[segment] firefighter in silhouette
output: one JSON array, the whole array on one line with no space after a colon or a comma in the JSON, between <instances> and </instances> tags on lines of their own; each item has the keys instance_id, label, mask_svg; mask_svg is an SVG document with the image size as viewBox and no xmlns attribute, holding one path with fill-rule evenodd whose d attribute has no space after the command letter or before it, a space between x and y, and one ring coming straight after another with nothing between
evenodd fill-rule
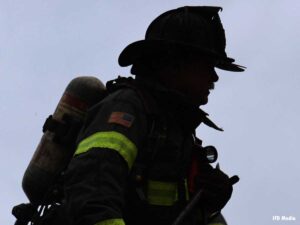
<instances>
[{"instance_id":1,"label":"firefighter in silhouette","mask_svg":"<svg viewBox=\"0 0 300 225\"><path fill-rule=\"evenodd\" d=\"M64 197L59 214L60 221L55 223L78 225L171 225L196 193L201 190L202 196L194 210L186 217L182 224L192 225L211 224L226 224L220 212L230 198L233 190L229 177L218 168L214 168L203 158L201 140L196 137L195 129L202 123L218 130L222 130L208 118L206 113L198 107L208 102L208 96L219 78L214 68L237 72L242 72L245 68L234 63L234 59L228 57L225 51L225 33L219 17L220 7L187 6L165 12L154 20L147 29L145 39L130 44L119 55L119 66L132 66L131 71L135 78L119 78L107 83L108 96L91 108L78 138L76 151L64 175Z\"/></svg>"}]
</instances>

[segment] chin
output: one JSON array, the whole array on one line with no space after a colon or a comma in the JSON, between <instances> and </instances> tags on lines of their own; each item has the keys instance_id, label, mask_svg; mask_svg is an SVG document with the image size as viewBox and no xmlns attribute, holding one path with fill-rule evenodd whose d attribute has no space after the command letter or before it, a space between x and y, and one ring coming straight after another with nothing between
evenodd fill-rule
<instances>
[{"instance_id":1,"label":"chin","mask_svg":"<svg viewBox=\"0 0 300 225\"><path fill-rule=\"evenodd\" d=\"M186 93L192 101L192 102L198 106L207 104L208 102L208 97L209 93L205 93L202 92L198 93Z\"/></svg>"},{"instance_id":2,"label":"chin","mask_svg":"<svg viewBox=\"0 0 300 225\"><path fill-rule=\"evenodd\" d=\"M203 95L200 97L199 98L200 105L204 105L208 103L208 95L210 94L205 95L203 97Z\"/></svg>"},{"instance_id":3,"label":"chin","mask_svg":"<svg viewBox=\"0 0 300 225\"><path fill-rule=\"evenodd\" d=\"M208 100L203 101L199 102L199 105L206 105L208 102Z\"/></svg>"},{"instance_id":4,"label":"chin","mask_svg":"<svg viewBox=\"0 0 300 225\"><path fill-rule=\"evenodd\" d=\"M194 99L194 101L198 106L207 104L208 102L208 97L202 97L204 96Z\"/></svg>"}]
</instances>

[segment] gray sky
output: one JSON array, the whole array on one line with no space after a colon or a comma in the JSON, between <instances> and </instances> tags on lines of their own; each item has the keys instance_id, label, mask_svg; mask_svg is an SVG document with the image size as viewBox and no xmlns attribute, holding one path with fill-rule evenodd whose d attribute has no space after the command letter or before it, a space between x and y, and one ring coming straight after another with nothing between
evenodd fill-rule
<instances>
[{"instance_id":1,"label":"gray sky","mask_svg":"<svg viewBox=\"0 0 300 225\"><path fill-rule=\"evenodd\" d=\"M230 175L238 174L242 180L234 187L233 197L223 211L230 225L243 225L299 224L300 218L300 177L299 150L300 104L300 77L298 73L300 45L299 14L300 4L298 0L281 1L277 0L228 1L154 0L101 1L97 0L84 1L68 0L63 1L13 0L8 1L0 0L0 147L2 154L0 166L1 189L0 194L0 224L14 224L14 218L9 214L13 205L27 201L21 187L22 176L42 135L42 126L47 116L53 112L66 86L71 79L79 75L93 75L98 77L104 82L114 78L119 74L126 76L130 73L128 68L120 68L117 63L117 58L120 52L127 44L143 38L146 28L155 17L166 10L185 5L215 5L224 7L221 16L227 35L227 53L249 69L243 73L233 73L218 70L220 78L215 90L210 96L210 102L203 108L211 115L211 119L224 128L226 132L219 132L203 126L197 130L198 136L208 145L214 145L218 148L220 167ZM296 221L271 221L274 215L296 217Z\"/></svg>"}]
</instances>

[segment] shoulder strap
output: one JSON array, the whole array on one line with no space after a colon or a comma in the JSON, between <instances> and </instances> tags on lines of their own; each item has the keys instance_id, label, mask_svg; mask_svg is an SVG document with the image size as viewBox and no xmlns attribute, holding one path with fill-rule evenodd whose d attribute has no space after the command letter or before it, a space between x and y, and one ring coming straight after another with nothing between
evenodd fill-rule
<instances>
[{"instance_id":1,"label":"shoulder strap","mask_svg":"<svg viewBox=\"0 0 300 225\"><path fill-rule=\"evenodd\" d=\"M124 88L129 88L133 89L137 93L141 100L144 106L145 110L148 115L158 115L158 108L157 104L151 95L145 90L138 86L132 77L124 77L118 76L118 78L107 82L106 87L109 93L111 93L119 89Z\"/></svg>"},{"instance_id":2,"label":"shoulder strap","mask_svg":"<svg viewBox=\"0 0 300 225\"><path fill-rule=\"evenodd\" d=\"M110 93L122 88L130 88L134 90L142 101L145 110L148 118L149 123L148 132L148 137L144 145L143 153L138 156L135 162L131 171L131 177L140 200L145 201L146 199L143 189L144 182L147 177L147 170L155 157L157 152L159 148L163 145L166 138L166 122L162 117L157 103L150 93L145 89L136 84L133 78L127 78L119 76L117 79L107 82L106 86L109 93Z\"/></svg>"},{"instance_id":3,"label":"shoulder strap","mask_svg":"<svg viewBox=\"0 0 300 225\"><path fill-rule=\"evenodd\" d=\"M162 117L157 103L150 93L145 89L141 87L137 84L133 78L129 77L128 78L119 76L117 79L113 80L107 82L106 86L109 93L111 93L122 88L130 88L134 90L140 98L142 102L148 118L149 123L148 134L148 138L147 143L145 143L146 150L144 151L146 152L142 158L146 158L141 161L144 161L143 164L149 164L154 157L157 149L163 144L164 139L166 135L166 124Z\"/></svg>"},{"instance_id":4,"label":"shoulder strap","mask_svg":"<svg viewBox=\"0 0 300 225\"><path fill-rule=\"evenodd\" d=\"M124 88L130 88L134 90L137 94L141 100L147 115L149 127L148 125L148 134L147 143L145 143L145 153L142 160L144 164L149 164L151 160L155 157L156 151L163 142L165 136L166 130L166 124L162 117L157 103L150 93L145 89L136 83L134 79L130 77L127 78L119 76L117 79L109 81L106 85L108 92L113 92L119 89Z\"/></svg>"}]
</instances>

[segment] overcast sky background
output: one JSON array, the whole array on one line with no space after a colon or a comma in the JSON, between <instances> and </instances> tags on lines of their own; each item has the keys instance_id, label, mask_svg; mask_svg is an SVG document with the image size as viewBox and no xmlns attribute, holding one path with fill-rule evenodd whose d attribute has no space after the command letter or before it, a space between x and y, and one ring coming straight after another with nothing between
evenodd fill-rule
<instances>
[{"instance_id":1,"label":"overcast sky background","mask_svg":"<svg viewBox=\"0 0 300 225\"><path fill-rule=\"evenodd\" d=\"M129 68L120 68L117 63L118 55L127 44L143 38L146 28L153 19L164 11L185 5L214 5L223 7L221 18L227 34L227 54L235 58L237 63L247 66L247 71L243 73L232 73L218 70L220 78L210 98L209 104L203 107L217 124L224 128L225 132L218 132L202 125L196 132L206 145L215 145L220 153L219 161L222 169L230 175L240 175L241 181L235 185L232 198L223 211L230 225L277 224L300 225L300 166L299 161L300 93L299 58L300 46L300 0L255 0L247 1L229 0L225 1L139 0L111 0L107 1L93 0L86 1L70 0L59 1L21 0L0 1L0 147L1 151L0 164L0 225L13 224L14 219L10 212L14 205L27 201L21 187L22 176L42 135L42 126L48 115L52 114L66 86L71 79L79 75L93 75L105 82L121 74L125 76L129 75ZM274 215L296 217L296 221L271 221Z\"/></svg>"}]
</instances>

